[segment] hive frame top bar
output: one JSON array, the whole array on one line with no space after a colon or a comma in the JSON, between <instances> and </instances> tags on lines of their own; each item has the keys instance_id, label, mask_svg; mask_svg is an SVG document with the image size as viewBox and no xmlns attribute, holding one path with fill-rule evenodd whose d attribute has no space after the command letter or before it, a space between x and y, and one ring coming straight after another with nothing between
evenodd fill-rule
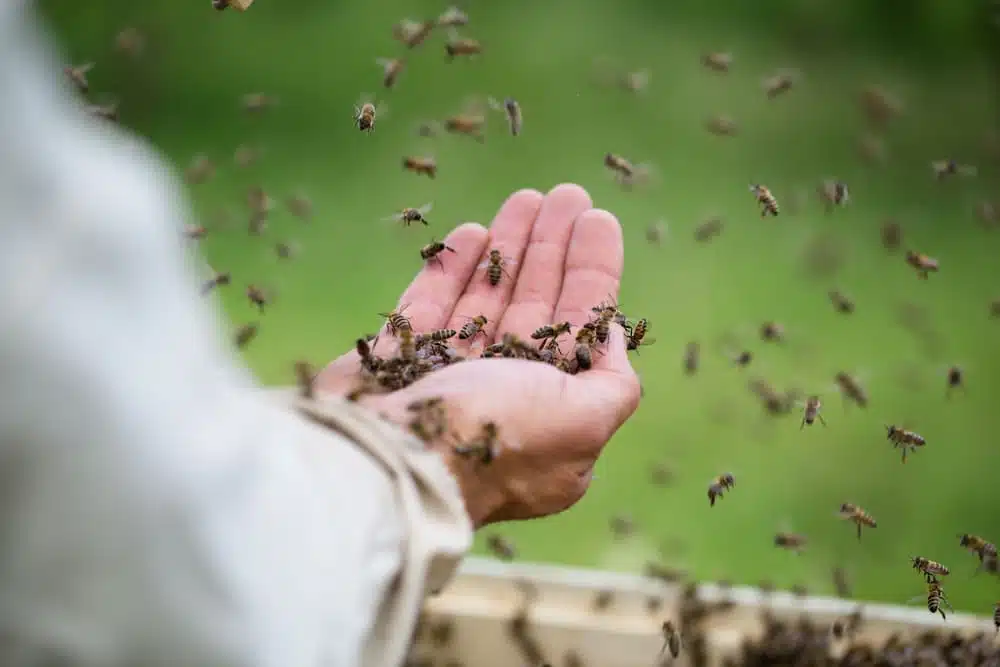
<instances>
[{"instance_id":1,"label":"hive frame top bar","mask_svg":"<svg viewBox=\"0 0 1000 667\"><path fill-rule=\"evenodd\" d=\"M657 665L663 644L661 628L664 619L676 622L685 585L620 573L524 563L505 563L491 559L467 558L453 581L439 595L429 598L425 606L424 628L447 621L453 628L448 642L435 641L423 629L416 637L414 657L432 657L480 667L529 665L510 637L510 622L522 609L527 615L529 631L543 649L546 660L560 666L569 651L575 652L588 664L616 667ZM864 622L853 641L880 644L897 632L909 636L928 631L959 632L964 635L995 634L991 619L964 614L949 614L946 621L922 607L905 607L778 592L766 593L758 589L701 584L697 588L698 601L710 604L727 600L733 604L725 612L713 613L704 627L710 666L720 665L728 657L736 657L745 640L758 638L763 632L762 611L780 619L808 618L815 624L830 624L861 610ZM669 664L680 667L691 664L683 650L679 659ZM599 595L611 601L599 610L594 601Z\"/></svg>"}]
</instances>

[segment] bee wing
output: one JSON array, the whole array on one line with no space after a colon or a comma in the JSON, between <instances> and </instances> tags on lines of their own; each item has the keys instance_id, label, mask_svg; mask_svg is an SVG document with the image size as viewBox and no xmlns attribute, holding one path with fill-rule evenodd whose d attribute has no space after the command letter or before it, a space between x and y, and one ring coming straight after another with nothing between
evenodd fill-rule
<instances>
[{"instance_id":1,"label":"bee wing","mask_svg":"<svg viewBox=\"0 0 1000 667\"><path fill-rule=\"evenodd\" d=\"M500 112L506 112L505 106L502 102L491 96L487 97L487 103L490 109Z\"/></svg>"},{"instance_id":2,"label":"bee wing","mask_svg":"<svg viewBox=\"0 0 1000 667\"><path fill-rule=\"evenodd\" d=\"M927 597L926 593L921 595L911 598L907 600L906 604L913 604L914 602L921 601L926 603Z\"/></svg>"},{"instance_id":3,"label":"bee wing","mask_svg":"<svg viewBox=\"0 0 1000 667\"><path fill-rule=\"evenodd\" d=\"M505 265L514 265L518 264L518 261L514 259L507 256L504 256L503 260Z\"/></svg>"},{"instance_id":4,"label":"bee wing","mask_svg":"<svg viewBox=\"0 0 1000 667\"><path fill-rule=\"evenodd\" d=\"M655 343L657 339L653 337L645 337L642 342L641 344L644 346L651 345Z\"/></svg>"},{"instance_id":5,"label":"bee wing","mask_svg":"<svg viewBox=\"0 0 1000 667\"><path fill-rule=\"evenodd\" d=\"M433 202L429 202L424 205L416 209L421 215L425 215L430 212L433 208Z\"/></svg>"},{"instance_id":6,"label":"bee wing","mask_svg":"<svg viewBox=\"0 0 1000 667\"><path fill-rule=\"evenodd\" d=\"M490 263L488 259L480 263L477 267L477 269L483 269L489 266Z\"/></svg>"},{"instance_id":7,"label":"bee wing","mask_svg":"<svg viewBox=\"0 0 1000 667\"><path fill-rule=\"evenodd\" d=\"M80 75L86 74L95 67L95 62L86 62L74 68Z\"/></svg>"},{"instance_id":8,"label":"bee wing","mask_svg":"<svg viewBox=\"0 0 1000 667\"><path fill-rule=\"evenodd\" d=\"M395 59L389 58L381 57L375 59L375 63L380 67L384 69L387 69L395 63Z\"/></svg>"},{"instance_id":9,"label":"bee wing","mask_svg":"<svg viewBox=\"0 0 1000 667\"><path fill-rule=\"evenodd\" d=\"M380 218L380 221L384 222L401 221L404 215L400 212L396 212L390 215Z\"/></svg>"},{"instance_id":10,"label":"bee wing","mask_svg":"<svg viewBox=\"0 0 1000 667\"><path fill-rule=\"evenodd\" d=\"M959 174L965 176L972 177L976 176L978 172L977 168L973 165L958 165L957 170Z\"/></svg>"}]
</instances>

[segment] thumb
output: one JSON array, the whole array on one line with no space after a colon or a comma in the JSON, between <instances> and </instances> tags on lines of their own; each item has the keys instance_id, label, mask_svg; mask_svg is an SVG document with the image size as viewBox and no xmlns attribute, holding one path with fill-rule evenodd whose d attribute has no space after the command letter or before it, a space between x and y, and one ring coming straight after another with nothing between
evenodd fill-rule
<instances>
[{"instance_id":1,"label":"thumb","mask_svg":"<svg viewBox=\"0 0 1000 667\"><path fill-rule=\"evenodd\" d=\"M600 446L604 445L618 429L637 409L640 399L640 381L628 358L624 330L618 324L612 324L607 345L602 349L603 355L595 354L594 367L571 378L568 391L568 399L579 414L587 415L586 421L596 438L600 438Z\"/></svg>"}]
</instances>

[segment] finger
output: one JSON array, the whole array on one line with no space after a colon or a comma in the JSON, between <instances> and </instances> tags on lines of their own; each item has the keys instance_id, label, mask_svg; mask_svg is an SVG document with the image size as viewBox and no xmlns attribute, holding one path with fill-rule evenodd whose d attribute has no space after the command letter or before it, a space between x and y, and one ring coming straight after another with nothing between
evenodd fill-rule
<instances>
[{"instance_id":1,"label":"finger","mask_svg":"<svg viewBox=\"0 0 1000 667\"><path fill-rule=\"evenodd\" d=\"M545 197L531 233L524 259L511 300L496 331L501 333L512 332L525 339L538 327L552 323L557 301L561 292L566 258L575 219L593 205L587 191L575 184L562 184L552 189Z\"/></svg>"},{"instance_id":2,"label":"finger","mask_svg":"<svg viewBox=\"0 0 1000 667\"><path fill-rule=\"evenodd\" d=\"M603 356L595 353L593 368L570 378L567 384L567 400L574 413L585 417L587 434L593 447L602 448L627 419L634 413L640 403L641 389L639 378L632 367L627 353L624 330L618 324L612 324L607 345L602 347Z\"/></svg>"},{"instance_id":3,"label":"finger","mask_svg":"<svg viewBox=\"0 0 1000 667\"><path fill-rule=\"evenodd\" d=\"M624 253L622 231L618 220L609 212L597 209L591 209L579 215L574 224L566 260L564 277L561 291L555 310L555 321L569 321L579 326L592 317L591 308L611 297L617 300L624 260Z\"/></svg>"},{"instance_id":4,"label":"finger","mask_svg":"<svg viewBox=\"0 0 1000 667\"><path fill-rule=\"evenodd\" d=\"M489 285L485 269L477 269L452 313L447 328L460 329L470 318L481 315L487 317L488 323L484 329L487 340L491 340L499 319L511 297L531 231L543 200L541 193L533 190L522 190L509 197L495 217L490 229L488 243L477 263L485 261L490 249L497 249L507 258L515 262L504 267L505 273L497 286ZM471 347L472 340L460 341L455 338L455 347Z\"/></svg>"}]
</instances>

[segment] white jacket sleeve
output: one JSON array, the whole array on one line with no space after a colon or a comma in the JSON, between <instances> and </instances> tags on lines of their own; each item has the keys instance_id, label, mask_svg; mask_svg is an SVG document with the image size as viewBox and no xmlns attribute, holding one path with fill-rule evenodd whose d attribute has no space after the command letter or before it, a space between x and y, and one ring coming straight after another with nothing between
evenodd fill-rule
<instances>
[{"instance_id":1,"label":"white jacket sleeve","mask_svg":"<svg viewBox=\"0 0 1000 667\"><path fill-rule=\"evenodd\" d=\"M307 406L260 390L220 339L211 311L197 296L198 281L182 241L187 211L174 177L140 142L85 116L58 80L61 69L18 0L0 3L0 357L0 664L14 666L62 657L68 665L390 667L403 660L425 588L441 586L468 547L472 534L456 484L435 455L420 448L413 439L362 410L331 399Z\"/></svg>"}]
</instances>

